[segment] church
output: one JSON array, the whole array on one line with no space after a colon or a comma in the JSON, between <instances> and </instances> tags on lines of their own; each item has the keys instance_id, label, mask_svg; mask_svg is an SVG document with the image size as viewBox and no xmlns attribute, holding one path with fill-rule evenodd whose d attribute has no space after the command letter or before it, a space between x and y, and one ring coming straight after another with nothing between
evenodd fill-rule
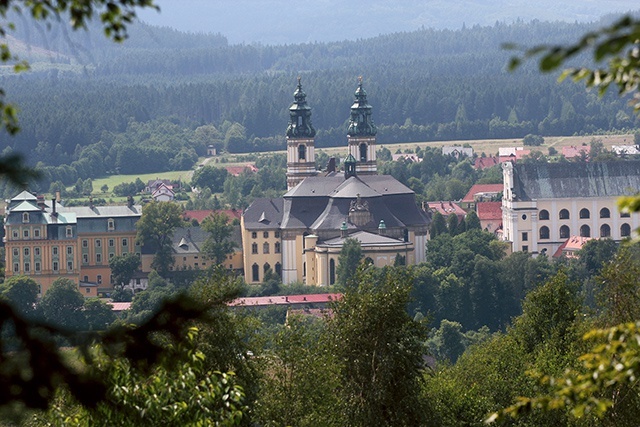
<instances>
[{"instance_id":1,"label":"church","mask_svg":"<svg viewBox=\"0 0 640 427\"><path fill-rule=\"evenodd\" d=\"M315 164L315 131L311 119L311 112L299 78L290 114L286 135L287 145L287 192L282 198L268 199L256 199L244 212L241 220L245 278L246 283L261 283L268 271L279 274L285 284L297 282L322 286L335 284L338 259L345 239L352 238L360 242L364 256L369 262L378 267L396 264L416 264L424 261L430 216L417 205L414 192L391 176L377 174L376 157L376 127L372 119L372 106L368 104L367 95L360 79L351 108L347 133L348 154L343 163L343 171L336 170L334 162L330 162L327 170L319 172Z\"/></svg>"}]
</instances>

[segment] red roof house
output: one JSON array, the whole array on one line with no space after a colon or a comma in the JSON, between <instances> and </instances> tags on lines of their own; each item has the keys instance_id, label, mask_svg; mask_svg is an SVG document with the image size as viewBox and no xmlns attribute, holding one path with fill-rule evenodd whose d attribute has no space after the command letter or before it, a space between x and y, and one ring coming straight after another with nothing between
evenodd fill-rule
<instances>
[{"instance_id":1,"label":"red roof house","mask_svg":"<svg viewBox=\"0 0 640 427\"><path fill-rule=\"evenodd\" d=\"M478 202L476 206L476 212L481 224L482 229L494 233L502 226L502 202L498 201L493 202Z\"/></svg>"}]
</instances>

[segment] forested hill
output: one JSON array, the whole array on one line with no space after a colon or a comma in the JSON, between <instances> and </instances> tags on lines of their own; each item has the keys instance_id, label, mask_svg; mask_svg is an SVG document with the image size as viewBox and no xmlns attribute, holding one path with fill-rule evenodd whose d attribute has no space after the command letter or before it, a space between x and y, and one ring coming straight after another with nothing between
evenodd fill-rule
<instances>
[{"instance_id":1,"label":"forested hill","mask_svg":"<svg viewBox=\"0 0 640 427\"><path fill-rule=\"evenodd\" d=\"M510 53L501 49L502 42L534 44L574 40L594 25L538 22L506 24L450 30L422 30L353 41L273 46L251 45L229 45L222 35L179 33L171 29L133 26L130 39L119 47L109 44L98 35L75 34L59 27L56 38L19 20L18 30L13 36L30 42L31 50L23 49L23 57L38 52L32 59L33 71L16 76L5 75L0 83L7 90L8 98L20 106L21 133L14 138L2 137L3 149L11 148L27 153L32 164L56 166L89 158L82 167L70 166L54 176L66 182L128 168L133 159L146 158L145 167L160 170L187 164L204 151L207 142L236 153L284 148L284 134L297 75L301 75L308 102L313 109L313 122L318 131L317 146L345 145L346 122L358 77L362 75L379 131L379 142L522 137L527 134L560 135L632 128L637 123L626 103L612 95L602 99L569 82L558 86L554 76L540 75L531 63L512 75L504 70ZM42 62L43 50L55 52Z\"/></svg>"}]
</instances>

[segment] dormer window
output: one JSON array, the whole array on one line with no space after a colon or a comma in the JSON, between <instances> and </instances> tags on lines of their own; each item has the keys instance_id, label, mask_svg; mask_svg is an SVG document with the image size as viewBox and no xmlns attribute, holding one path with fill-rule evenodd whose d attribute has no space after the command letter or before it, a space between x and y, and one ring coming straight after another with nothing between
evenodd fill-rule
<instances>
[{"instance_id":1,"label":"dormer window","mask_svg":"<svg viewBox=\"0 0 640 427\"><path fill-rule=\"evenodd\" d=\"M73 230L71 226L67 226L66 229L66 237L69 238L73 237Z\"/></svg>"},{"instance_id":2,"label":"dormer window","mask_svg":"<svg viewBox=\"0 0 640 427\"><path fill-rule=\"evenodd\" d=\"M29 213L25 212L22 215L22 222L24 223L28 223L29 221Z\"/></svg>"},{"instance_id":3,"label":"dormer window","mask_svg":"<svg viewBox=\"0 0 640 427\"><path fill-rule=\"evenodd\" d=\"M115 229L115 221L112 219L108 219L108 231L114 231Z\"/></svg>"}]
</instances>

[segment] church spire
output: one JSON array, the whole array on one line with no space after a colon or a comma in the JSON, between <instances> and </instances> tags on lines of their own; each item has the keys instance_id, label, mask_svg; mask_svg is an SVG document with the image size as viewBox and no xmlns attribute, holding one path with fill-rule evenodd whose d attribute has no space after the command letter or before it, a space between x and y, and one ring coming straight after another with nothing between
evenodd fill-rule
<instances>
[{"instance_id":1,"label":"church spire","mask_svg":"<svg viewBox=\"0 0 640 427\"><path fill-rule=\"evenodd\" d=\"M347 134L349 152L357 161L356 169L358 174L367 175L377 174L376 153L376 137L377 129L372 119L372 106L368 104L366 91L364 90L362 82L362 77L359 77L359 83L355 93L355 100L351 107L351 110Z\"/></svg>"},{"instance_id":2,"label":"church spire","mask_svg":"<svg viewBox=\"0 0 640 427\"><path fill-rule=\"evenodd\" d=\"M286 130L287 148L287 185L289 190L307 177L316 175L315 162L314 139L316 132L311 122L311 109L307 104L306 99L306 95L302 88L300 76L298 79L298 84L294 94L294 103L289 107L290 116L288 125Z\"/></svg>"}]
</instances>

